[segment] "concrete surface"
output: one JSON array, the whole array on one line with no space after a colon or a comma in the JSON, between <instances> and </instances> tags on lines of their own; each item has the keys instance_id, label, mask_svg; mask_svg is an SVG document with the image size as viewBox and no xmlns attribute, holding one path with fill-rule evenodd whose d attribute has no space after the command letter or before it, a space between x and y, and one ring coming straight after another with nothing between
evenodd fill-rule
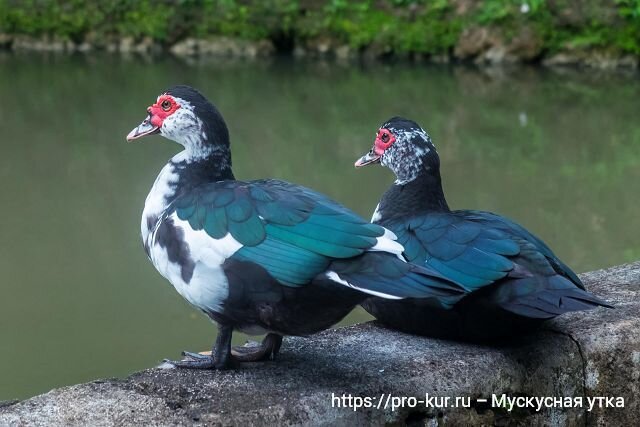
<instances>
[{"instance_id":1,"label":"concrete surface","mask_svg":"<svg viewBox=\"0 0 640 427\"><path fill-rule=\"evenodd\" d=\"M246 364L240 370L223 372L150 369L123 379L101 380L59 389L19 402L0 403L0 425L362 425L637 425L640 412L640 262L581 275L588 289L616 305L615 309L601 309L568 315L549 323L539 333L500 347L488 347L417 337L383 329L371 323L327 331L309 338L286 338L279 359L275 362ZM520 403L535 403L534 397L570 398L571 407L542 409L515 407L509 412L510 401L492 402L492 394L518 398ZM423 402L405 401L403 407L391 408L403 396L424 400L427 393L432 397L462 397L457 408L427 407ZM335 405L343 395L371 399L372 408L346 408ZM582 406L575 405L581 396Z\"/></svg>"}]
</instances>

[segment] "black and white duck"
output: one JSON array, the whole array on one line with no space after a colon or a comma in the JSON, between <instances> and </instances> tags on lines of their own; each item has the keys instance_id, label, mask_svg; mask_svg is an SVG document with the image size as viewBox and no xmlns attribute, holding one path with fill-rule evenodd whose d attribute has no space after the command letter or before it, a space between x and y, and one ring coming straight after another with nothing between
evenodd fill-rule
<instances>
[{"instance_id":1,"label":"black and white duck","mask_svg":"<svg viewBox=\"0 0 640 427\"><path fill-rule=\"evenodd\" d=\"M232 171L229 132L220 112L199 92L189 86L175 86L162 93L147 110L148 117L126 136L129 141L156 134L176 142L184 148L163 167L146 199L141 224L142 239L147 255L156 268L184 298L218 324L219 333L210 356L183 351L184 360L169 362L179 368L227 369L238 361L262 360L274 357L280 347L283 335L308 335L334 325L366 298L373 295L385 299L418 298L442 298L444 304L462 294L462 287L445 279L433 269L404 262L400 256L404 249L396 242L393 234L381 226L369 223L338 203L315 191L284 181L269 179L249 181L236 180ZM231 348L231 336L235 329L251 334L267 334L260 346Z\"/></svg>"},{"instance_id":2,"label":"black and white duck","mask_svg":"<svg viewBox=\"0 0 640 427\"><path fill-rule=\"evenodd\" d=\"M378 163L392 170L397 179L382 197L373 215L372 221L394 232L404 248L403 254L408 261L432 268L448 279L464 286L466 295L455 304L444 306L427 298L398 300L370 298L362 305L382 323L395 329L432 336L475 341L485 341L517 336L538 326L542 322L564 313L611 306L587 291L578 276L552 252L543 241L512 220L494 213L474 210L451 210L445 198L441 182L439 156L429 134L415 122L395 116L378 129L372 149L355 163L356 168Z\"/></svg>"}]
</instances>

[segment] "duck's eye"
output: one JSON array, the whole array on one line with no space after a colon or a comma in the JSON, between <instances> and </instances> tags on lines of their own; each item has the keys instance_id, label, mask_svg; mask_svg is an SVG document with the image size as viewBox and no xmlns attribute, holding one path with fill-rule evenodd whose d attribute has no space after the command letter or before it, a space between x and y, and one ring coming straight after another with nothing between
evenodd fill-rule
<instances>
[{"instance_id":1,"label":"duck's eye","mask_svg":"<svg viewBox=\"0 0 640 427\"><path fill-rule=\"evenodd\" d=\"M387 143L389 140L389 134L385 132L386 133L382 133L381 138L382 142Z\"/></svg>"},{"instance_id":2,"label":"duck's eye","mask_svg":"<svg viewBox=\"0 0 640 427\"><path fill-rule=\"evenodd\" d=\"M165 111L169 111L170 110L172 105L170 101L168 100L163 100L161 104L161 108Z\"/></svg>"}]
</instances>

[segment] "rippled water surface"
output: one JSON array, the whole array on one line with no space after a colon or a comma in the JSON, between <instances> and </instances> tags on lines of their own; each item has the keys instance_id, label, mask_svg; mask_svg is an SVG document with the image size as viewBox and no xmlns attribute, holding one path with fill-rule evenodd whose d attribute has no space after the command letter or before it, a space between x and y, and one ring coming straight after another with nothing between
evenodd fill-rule
<instances>
[{"instance_id":1,"label":"rippled water surface","mask_svg":"<svg viewBox=\"0 0 640 427\"><path fill-rule=\"evenodd\" d=\"M640 192L640 81L637 76L561 73L531 69L480 71L472 69L403 64L366 66L279 61L253 63L218 60L192 65L168 58L150 62L103 57L79 58L31 56L1 56L0 61L0 194L3 214L0 223L0 339L0 399L23 398L55 387L101 377L121 376L157 363L164 357L177 357L181 349L204 350L211 346L216 329L176 293L147 260L139 239L140 216L145 196L159 170L178 147L158 136L130 145L123 138L145 116L145 109L160 91L177 82L198 87L218 105L230 127L236 176L243 179L276 177L307 185L326 193L368 217L392 179L390 172L378 166L356 171L352 162L370 147L376 128L391 115L403 115L419 121L431 134L441 155L445 188L451 207L487 209L511 216L546 240L567 263L582 272L640 258L639 196ZM369 319L359 310L344 321L353 322ZM246 338L236 335L237 344Z\"/></svg>"}]
</instances>

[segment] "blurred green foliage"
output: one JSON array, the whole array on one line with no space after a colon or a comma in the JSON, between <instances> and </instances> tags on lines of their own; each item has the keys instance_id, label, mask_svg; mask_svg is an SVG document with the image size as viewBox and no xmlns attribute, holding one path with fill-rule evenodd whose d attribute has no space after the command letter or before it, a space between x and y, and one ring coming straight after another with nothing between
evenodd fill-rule
<instances>
[{"instance_id":1,"label":"blurred green foliage","mask_svg":"<svg viewBox=\"0 0 640 427\"><path fill-rule=\"evenodd\" d=\"M565 47L584 48L609 48L625 52L640 53L640 0L613 0L605 2L598 0L452 0L265 0L105 0L100 2L89 0L0 0L0 32L35 36L48 35L79 41L89 38L94 42L120 37L149 37L160 43L169 44L188 36L226 35L255 40L265 38L303 43L307 40L320 37L329 38L356 48L375 46L385 51L426 53L431 54L444 52L452 48L465 28L481 25L499 28L507 38L512 37L524 26L530 28L541 42L544 51L554 51Z\"/></svg>"}]
</instances>

